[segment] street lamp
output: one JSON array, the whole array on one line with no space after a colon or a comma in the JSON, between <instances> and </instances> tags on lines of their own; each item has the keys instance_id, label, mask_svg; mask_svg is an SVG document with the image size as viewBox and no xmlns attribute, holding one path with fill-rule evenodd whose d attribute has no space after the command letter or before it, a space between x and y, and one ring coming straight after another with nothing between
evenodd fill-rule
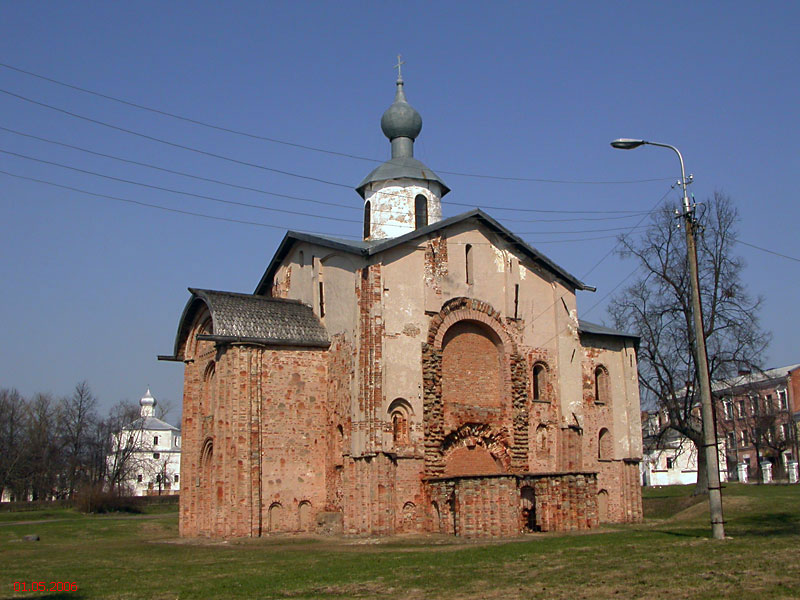
<instances>
[{"instance_id":1,"label":"street lamp","mask_svg":"<svg viewBox=\"0 0 800 600\"><path fill-rule=\"evenodd\" d=\"M693 344L696 371L700 389L704 446L706 464L712 534L714 539L725 539L723 519L721 489L719 478L718 453L714 428L713 410L711 398L711 389L699 289L698 264L695 234L697 226L687 192L687 182L683 158L679 150L671 145L636 139L621 138L611 142L611 146L617 149L629 150L645 145L659 146L673 150L679 157L681 168L681 183L683 195L684 218L692 297L693 329L694 329Z\"/></svg>"}]
</instances>

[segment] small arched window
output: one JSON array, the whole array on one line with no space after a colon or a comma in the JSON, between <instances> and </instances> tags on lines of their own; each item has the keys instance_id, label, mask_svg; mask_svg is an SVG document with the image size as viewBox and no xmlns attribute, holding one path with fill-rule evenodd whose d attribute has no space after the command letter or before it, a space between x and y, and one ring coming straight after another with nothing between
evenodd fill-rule
<instances>
[{"instance_id":1,"label":"small arched window","mask_svg":"<svg viewBox=\"0 0 800 600\"><path fill-rule=\"evenodd\" d=\"M371 201L366 201L364 208L364 218L363 239L366 239L370 237L371 227Z\"/></svg>"},{"instance_id":2,"label":"small arched window","mask_svg":"<svg viewBox=\"0 0 800 600\"><path fill-rule=\"evenodd\" d=\"M539 362L534 365L532 374L533 376L533 380L532 384L533 400L540 401L548 401L547 392L547 366L543 363Z\"/></svg>"},{"instance_id":3,"label":"small arched window","mask_svg":"<svg viewBox=\"0 0 800 600\"><path fill-rule=\"evenodd\" d=\"M201 467L207 467L211 463L213 456L213 440L207 437L202 446L200 459Z\"/></svg>"},{"instance_id":4,"label":"small arched window","mask_svg":"<svg viewBox=\"0 0 800 600\"><path fill-rule=\"evenodd\" d=\"M392 436L393 443L396 445L406 445L410 443L410 422L411 407L405 399L399 398L393 401L389 408L389 412L391 420Z\"/></svg>"},{"instance_id":5,"label":"small arched window","mask_svg":"<svg viewBox=\"0 0 800 600\"><path fill-rule=\"evenodd\" d=\"M473 259L472 244L466 244L465 249L465 278L468 285L473 283L474 272L473 265Z\"/></svg>"},{"instance_id":6,"label":"small arched window","mask_svg":"<svg viewBox=\"0 0 800 600\"><path fill-rule=\"evenodd\" d=\"M595 396L595 402L599 404L604 404L608 402L610 398L609 379L609 374L607 370L604 366L600 365L594 370Z\"/></svg>"},{"instance_id":7,"label":"small arched window","mask_svg":"<svg viewBox=\"0 0 800 600\"><path fill-rule=\"evenodd\" d=\"M397 444L402 444L407 443L408 435L408 424L406 415L399 411L392 414L392 427L393 441Z\"/></svg>"},{"instance_id":8,"label":"small arched window","mask_svg":"<svg viewBox=\"0 0 800 600\"><path fill-rule=\"evenodd\" d=\"M612 457L612 440L610 432L607 428L603 428L599 431L598 440L598 460L610 460Z\"/></svg>"},{"instance_id":9,"label":"small arched window","mask_svg":"<svg viewBox=\"0 0 800 600\"><path fill-rule=\"evenodd\" d=\"M427 199L424 195L420 194L415 197L415 230L428 225L428 208Z\"/></svg>"},{"instance_id":10,"label":"small arched window","mask_svg":"<svg viewBox=\"0 0 800 600\"><path fill-rule=\"evenodd\" d=\"M210 414L214 409L216 392L215 385L216 381L215 372L215 363L212 359L205 368L203 379L203 388L200 397L201 408L203 411L202 415Z\"/></svg>"},{"instance_id":11,"label":"small arched window","mask_svg":"<svg viewBox=\"0 0 800 600\"><path fill-rule=\"evenodd\" d=\"M543 455L549 454L548 449L548 441L547 428L545 424L541 424L537 427L535 436L536 442L537 451Z\"/></svg>"}]
</instances>

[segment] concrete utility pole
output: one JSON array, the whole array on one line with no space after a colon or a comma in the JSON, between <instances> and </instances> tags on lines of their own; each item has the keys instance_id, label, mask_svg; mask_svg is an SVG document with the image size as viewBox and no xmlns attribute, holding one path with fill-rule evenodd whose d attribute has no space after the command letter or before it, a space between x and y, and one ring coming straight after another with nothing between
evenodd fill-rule
<instances>
[{"instance_id":1,"label":"concrete utility pole","mask_svg":"<svg viewBox=\"0 0 800 600\"><path fill-rule=\"evenodd\" d=\"M711 393L711 388L701 307L696 242L695 234L697 225L687 192L687 182L683 158L679 150L672 145L633 139L618 139L610 143L616 149L633 149L643 145L651 145L671 149L678 155L681 167L681 183L683 195L683 215L690 275L693 324L693 347L696 372L700 390L704 447L706 462L710 515L713 539L725 539L721 489L719 474L718 454Z\"/></svg>"}]
</instances>

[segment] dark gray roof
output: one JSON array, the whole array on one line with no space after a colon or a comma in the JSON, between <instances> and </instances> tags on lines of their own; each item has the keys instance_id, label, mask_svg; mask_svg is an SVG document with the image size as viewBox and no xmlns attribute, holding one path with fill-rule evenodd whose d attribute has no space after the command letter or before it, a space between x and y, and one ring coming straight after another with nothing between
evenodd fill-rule
<instances>
[{"instance_id":1,"label":"dark gray roof","mask_svg":"<svg viewBox=\"0 0 800 600\"><path fill-rule=\"evenodd\" d=\"M621 337L633 339L638 343L640 336L617 330L583 320L579 318L579 332L582 333L597 335Z\"/></svg>"},{"instance_id":2,"label":"dark gray roof","mask_svg":"<svg viewBox=\"0 0 800 600\"><path fill-rule=\"evenodd\" d=\"M212 320L212 333L197 338L224 343L253 343L275 345L326 347L330 344L327 332L310 307L298 301L259 295L189 288L192 295L183 312L176 337L173 356L159 356L163 360L182 360L187 337L197 314L204 304L209 308Z\"/></svg>"},{"instance_id":3,"label":"dark gray roof","mask_svg":"<svg viewBox=\"0 0 800 600\"><path fill-rule=\"evenodd\" d=\"M364 191L368 184L374 182L401 179L405 178L437 182L442 188L441 197L443 197L451 190L440 177L428 167L418 160L412 157L397 157L383 163L377 167L363 179L361 183L356 187L356 191L363 197L365 196Z\"/></svg>"},{"instance_id":4,"label":"dark gray roof","mask_svg":"<svg viewBox=\"0 0 800 600\"><path fill-rule=\"evenodd\" d=\"M782 379L786 379L790 371L800 368L800 364L792 364L784 366L768 368L763 370L757 369L750 371L744 372L734 377L715 381L712 381L712 390L716 393L721 393L728 390L732 391L738 388L761 387L766 387L775 383Z\"/></svg>"},{"instance_id":5,"label":"dark gray roof","mask_svg":"<svg viewBox=\"0 0 800 600\"><path fill-rule=\"evenodd\" d=\"M365 257L373 256L395 247L456 224L473 218L485 224L503 237L511 244L519 248L529 259L557 275L569 284L580 290L595 291L595 288L585 284L545 256L480 209L474 209L459 215L439 221L395 238L369 241L356 241L291 231L287 232L284 238L256 288L254 294L270 294L271 281L282 261L297 241L304 241L337 250Z\"/></svg>"},{"instance_id":6,"label":"dark gray roof","mask_svg":"<svg viewBox=\"0 0 800 600\"><path fill-rule=\"evenodd\" d=\"M180 431L180 429L160 419L153 417L140 417L131 423L123 427L123 430L158 430L163 431L165 430Z\"/></svg>"}]
</instances>

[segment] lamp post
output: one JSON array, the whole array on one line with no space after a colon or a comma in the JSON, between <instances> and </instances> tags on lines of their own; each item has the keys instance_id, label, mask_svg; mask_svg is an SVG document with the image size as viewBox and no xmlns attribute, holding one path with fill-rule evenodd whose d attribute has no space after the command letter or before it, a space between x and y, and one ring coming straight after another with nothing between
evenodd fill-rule
<instances>
[{"instance_id":1,"label":"lamp post","mask_svg":"<svg viewBox=\"0 0 800 600\"><path fill-rule=\"evenodd\" d=\"M712 534L714 539L725 539L721 490L719 476L718 453L714 423L710 381L700 298L697 251L696 246L695 233L697 226L687 192L687 181L683 158L679 150L671 145L642 140L622 138L611 142L611 146L617 149L630 150L645 145L659 146L673 150L679 157L681 168L681 183L683 195L683 213L690 275L693 322L693 347L697 377L700 389L703 436L707 476Z\"/></svg>"}]
</instances>

